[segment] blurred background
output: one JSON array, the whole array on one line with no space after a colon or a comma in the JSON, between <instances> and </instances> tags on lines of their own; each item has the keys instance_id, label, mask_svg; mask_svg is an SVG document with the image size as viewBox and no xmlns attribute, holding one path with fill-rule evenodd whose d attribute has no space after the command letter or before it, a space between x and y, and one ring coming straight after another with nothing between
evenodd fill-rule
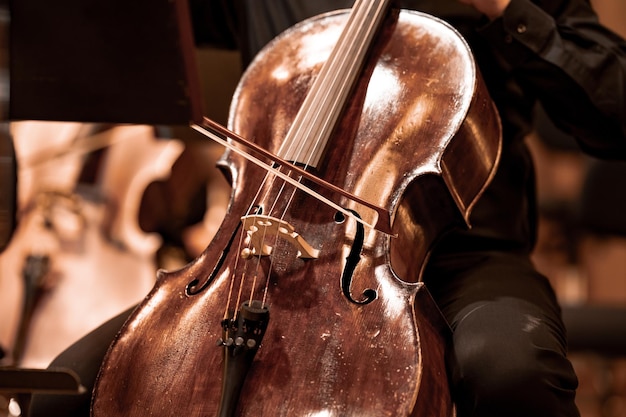
<instances>
[{"instance_id":1,"label":"blurred background","mask_svg":"<svg viewBox=\"0 0 626 417\"><path fill-rule=\"evenodd\" d=\"M562 304L569 335L570 355L578 375L580 386L576 399L583 417L626 417L626 163L598 161L582 154L572 138L558 131L539 110L537 130L526 139L536 162L539 212L539 234L534 256L536 267L550 279ZM626 36L626 2L619 0L591 0L602 22L621 36Z\"/></svg>"},{"instance_id":2,"label":"blurred background","mask_svg":"<svg viewBox=\"0 0 626 417\"><path fill-rule=\"evenodd\" d=\"M185 126L114 125L67 122L21 121L1 124L0 136L13 138L0 146L2 156L14 150L18 168L1 166L3 178L17 177L16 217L20 220L0 256L0 365L42 369L65 348L109 318L140 301L153 286L158 268L177 269L199 255L208 244L224 216L231 192L223 174L215 166L224 149ZM570 338L571 357L581 382L577 400L583 417L626 417L626 163L596 161L580 152L573 139L554 128L539 108L537 130L526 139L536 163L540 218L538 243L533 258L539 270L549 277L562 304ZM236 52L204 48L195 50L206 116L226 125L228 105L240 75L240 58ZM626 3L622 0L592 0L604 24L626 38ZM0 416L9 415L7 398L0 396ZM10 182L3 179L2 190L10 189Z\"/></svg>"}]
</instances>

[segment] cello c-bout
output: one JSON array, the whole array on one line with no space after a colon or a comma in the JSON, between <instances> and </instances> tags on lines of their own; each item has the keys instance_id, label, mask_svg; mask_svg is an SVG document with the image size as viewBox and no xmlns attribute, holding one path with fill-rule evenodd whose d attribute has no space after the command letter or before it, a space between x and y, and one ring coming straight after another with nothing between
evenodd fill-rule
<instances>
[{"instance_id":1,"label":"cello c-bout","mask_svg":"<svg viewBox=\"0 0 626 417\"><path fill-rule=\"evenodd\" d=\"M315 114L322 105L307 102L327 61L346 58L331 52L351 23L348 11L331 12L298 24L275 39L255 59L244 73L233 100L228 128L280 157L297 162L325 181L393 213L391 235L356 222L355 217L372 222L372 213L350 199L303 180L303 184L334 200L355 216L348 216L229 151L220 161L233 186L231 202L220 229L202 255L179 271L160 272L156 286L127 321L108 351L96 385L92 407L94 417L169 416L451 416L453 412L444 365L447 328L420 280L425 261L437 238L448 229L466 224L472 207L493 175L499 158L501 136L499 119L464 40L444 22L419 12L387 10L377 34L321 148L308 141L321 124L300 120L302 107ZM296 136L289 131L295 124L302 128ZM315 93L324 96L327 87ZM279 166L289 175L289 166Z\"/></svg>"}]
</instances>

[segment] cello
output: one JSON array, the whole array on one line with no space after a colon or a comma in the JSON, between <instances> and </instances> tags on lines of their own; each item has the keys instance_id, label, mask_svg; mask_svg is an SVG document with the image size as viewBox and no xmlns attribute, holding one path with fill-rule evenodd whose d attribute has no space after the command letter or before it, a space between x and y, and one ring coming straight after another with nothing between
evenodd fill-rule
<instances>
[{"instance_id":1,"label":"cello","mask_svg":"<svg viewBox=\"0 0 626 417\"><path fill-rule=\"evenodd\" d=\"M494 174L500 152L501 133L499 119L465 41L447 24L427 14L391 9L387 0L357 1L352 10L327 13L305 21L284 32L261 51L245 71L232 101L228 131L207 119L192 127L229 146L220 163L232 183L231 201L221 227L203 254L178 271L159 271L156 285L129 318L109 348L93 391L92 416L446 416L454 414L445 369L446 325L419 277L434 243L446 230L469 223L469 212Z\"/></svg>"}]
</instances>

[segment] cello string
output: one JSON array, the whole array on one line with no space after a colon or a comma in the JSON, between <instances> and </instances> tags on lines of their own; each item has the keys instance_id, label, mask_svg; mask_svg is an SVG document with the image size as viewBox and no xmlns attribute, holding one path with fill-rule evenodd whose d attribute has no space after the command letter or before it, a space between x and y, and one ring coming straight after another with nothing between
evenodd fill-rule
<instances>
[{"instance_id":1,"label":"cello string","mask_svg":"<svg viewBox=\"0 0 626 417\"><path fill-rule=\"evenodd\" d=\"M371 30L372 24L364 25L364 17L370 14L373 7L371 0L357 0L352 9L344 27L340 33L339 37L327 60L311 86L287 134L278 151L279 156L294 155L293 161L303 162L306 167L315 166L312 162L316 152L321 152L323 147L321 141L327 141L328 127L333 122L332 117L342 106L338 105L339 99L345 96L347 87L353 77L349 77L349 73L354 73L355 51L363 53L364 36L359 33L365 25L367 34ZM314 152L305 153L305 148L311 137L315 140L309 146ZM320 132L320 126L327 129ZM362 40L354 43L354 38ZM362 2L370 8L361 6Z\"/></svg>"},{"instance_id":2,"label":"cello string","mask_svg":"<svg viewBox=\"0 0 626 417\"><path fill-rule=\"evenodd\" d=\"M372 39L376 23L380 21L381 11L386 6L387 0L380 1L376 4L370 0L357 0L351 12L336 44L329 57L306 96L304 102L287 134L287 139L281 145L278 153L293 153L297 156L295 161L305 161L305 169L313 165L314 152L305 153L306 141L301 140L289 139L291 137L314 138L313 150L317 152L327 144L322 142L325 138L318 132L314 134L312 129L321 124L327 126L331 121L331 115L344 106L339 104L339 98L346 95L354 77L347 77L350 73L355 74L354 69L365 52L365 46ZM372 12L374 8L376 19L370 19L370 23L365 25L366 19ZM361 6L362 2L370 8ZM361 42L353 42L355 38ZM294 151L294 145L298 148Z\"/></svg>"},{"instance_id":3,"label":"cello string","mask_svg":"<svg viewBox=\"0 0 626 417\"><path fill-rule=\"evenodd\" d=\"M239 240L238 246L237 255L235 255L235 260L233 268L230 275L229 290L226 297L224 316L226 320L229 316L230 305L234 288L234 284L236 280L236 275L238 268L239 261L242 248L244 241L245 231L242 230ZM238 293L239 294L241 293L241 289L245 280L245 270L239 285L240 289ZM239 304L240 296L238 296L235 305L235 309Z\"/></svg>"},{"instance_id":4,"label":"cello string","mask_svg":"<svg viewBox=\"0 0 626 417\"><path fill-rule=\"evenodd\" d=\"M329 134L328 125L334 125L337 118L337 113L343 109L343 103L355 80L355 69L360 66L365 53L365 47L369 45L386 4L384 0L375 5L374 2L364 2L369 8L361 6L362 0L357 1L336 45L311 88L287 135L296 138L314 138L312 150L307 153L305 140L287 140L282 143L279 152L283 151L288 155L294 153L296 161L305 161L305 170L313 165L315 157L322 147L326 146L328 138L325 134ZM263 300L264 304L267 297L273 261L273 255L270 261L270 269L266 277ZM279 219L284 219L298 189L294 188ZM369 19L368 25L365 20L370 14L373 8L377 18ZM306 114L308 117L299 118L300 114ZM278 236L276 236L274 245L278 244ZM299 176L298 183L303 179ZM360 42L353 42L356 38ZM298 149L293 150L294 146Z\"/></svg>"},{"instance_id":5,"label":"cello string","mask_svg":"<svg viewBox=\"0 0 626 417\"><path fill-rule=\"evenodd\" d=\"M225 305L224 317L225 319L229 317L230 303L233 296L234 284L237 279L237 274L239 263L243 249L242 249L245 242L246 231L242 229L239 239L234 265L230 277L229 289ZM251 203L246 211L246 216L252 214L256 206L255 202L258 201L260 195L268 178L268 173L266 173L261 184L258 189ZM239 289L235 303L235 309L240 305L242 291L245 284L247 266L241 274L241 278L239 282ZM251 242L247 242L247 249L250 249Z\"/></svg>"},{"instance_id":6,"label":"cello string","mask_svg":"<svg viewBox=\"0 0 626 417\"><path fill-rule=\"evenodd\" d=\"M263 230L263 236L261 240L261 247L260 252L257 257L256 265L253 283L250 294L249 302L252 303L254 291L261 266L262 246L263 246L267 236L267 226ZM266 275L266 284L264 290L264 295L262 301L262 305L265 306L267 290L266 289L270 279L275 251L273 249L269 257L269 264L268 271ZM271 214L275 209L279 198L275 198L271 206L267 212ZM286 185L286 181L283 181L278 192L278 197L282 194ZM274 240L274 244L269 247L276 248L278 241L278 233ZM272 183L276 183L276 177L273 177ZM270 174L266 173L266 178ZM266 192L267 195L269 193L269 189Z\"/></svg>"},{"instance_id":7,"label":"cello string","mask_svg":"<svg viewBox=\"0 0 626 417\"><path fill-rule=\"evenodd\" d=\"M271 256L270 259L268 271L266 278L264 287L263 292L262 305L265 305L269 289L270 278L272 273L274 260L274 256ZM290 207L297 190L298 189L294 187L290 195L281 215L281 220L283 220L286 216L288 208ZM277 247L279 243L279 236L277 233L274 240L274 247ZM303 178L300 177L298 181L299 181Z\"/></svg>"},{"instance_id":8,"label":"cello string","mask_svg":"<svg viewBox=\"0 0 626 417\"><path fill-rule=\"evenodd\" d=\"M305 169L314 165L313 157L326 145L328 138L324 136L317 126L333 124L333 117L344 107L340 100L345 99L354 81L356 70L363 58L375 31L382 18L382 13L386 8L388 1L382 0L377 2L357 0L336 45L307 95L303 104L287 134L287 139L281 145L279 152L296 155L295 161L304 161ZM313 152L305 152L306 141L294 138L299 138L314 138ZM373 10L374 18L369 17ZM303 113L308 117L300 117ZM314 134L313 129L318 129ZM303 178L299 177L298 182Z\"/></svg>"},{"instance_id":9,"label":"cello string","mask_svg":"<svg viewBox=\"0 0 626 417\"><path fill-rule=\"evenodd\" d=\"M372 1L357 0L335 46L308 93L287 135L287 140L282 144L290 147L286 149L281 145L280 155L296 160L305 154L299 151L295 152L291 145L297 143L301 144L300 149L307 144L311 150L309 164L314 166L319 163L319 157L327 142L357 76L369 45L379 24L382 20L383 14L389 1L385 0ZM314 143L308 138L315 138Z\"/></svg>"},{"instance_id":10,"label":"cello string","mask_svg":"<svg viewBox=\"0 0 626 417\"><path fill-rule=\"evenodd\" d=\"M344 29L341 33L340 39L318 77L318 81L314 83L286 137L297 137L314 138L312 149L316 152L321 152L320 148L326 145L329 132L337 118L337 114L342 108L342 104L356 76L348 77L347 75L355 73L355 68L360 65L360 60L364 53L364 46L371 39L377 19L370 19L369 25L364 25L364 19L371 10L360 5L364 0L357 0ZM305 161L305 169L311 166L316 153L312 152L307 153L305 148L306 142L302 140L297 141L291 140L282 141L279 152L285 149L298 155L297 161ZM260 268L260 259L263 254L263 242L267 239L266 228L264 228L254 273L250 296L250 301L252 301ZM275 252L271 254L269 269L267 273L263 299L265 305L270 280ZM279 218L283 221L293 201L297 188L294 188ZM280 198L283 193L286 182L284 180L268 213L272 215ZM268 171L259 189L248 210L251 211L260 195L261 190L270 177ZM241 290L245 284L245 270L242 275L237 303L239 305ZM383 0L376 6L378 15L385 4ZM274 245L269 247L277 247L279 234L275 234ZM265 198L269 193L271 185L265 189ZM276 176L272 176L271 182L275 184ZM357 38L360 42L346 41ZM297 118L305 113L308 117ZM233 295L229 290L229 301ZM235 279L236 269L231 279ZM299 176L298 183L303 179Z\"/></svg>"},{"instance_id":11,"label":"cello string","mask_svg":"<svg viewBox=\"0 0 626 417\"><path fill-rule=\"evenodd\" d=\"M254 249L260 251L256 255L256 259L252 268L247 262L242 274L236 303L236 307L240 305L243 290L246 284L246 274L248 270L253 270L249 301L251 304L254 297L254 293L261 268L261 259L263 255L263 247L267 237L267 227L262 227L262 235L259 248L255 248L249 253L254 253ZM269 200L269 193L277 179L275 175L271 176L272 172L266 172L261 185L248 209L247 216L251 213L257 202ZM270 279L273 262L273 251L269 255L270 263L266 280L268 283ZM267 211L271 214L276 208L279 198L274 198L272 205ZM287 182L283 181L278 192L278 196L282 195ZM239 247L241 248L244 238L246 231L242 230ZM278 233L275 237L275 241L271 248L276 248L278 241ZM264 296L261 305L265 305L267 292L264 290ZM263 197L260 197L261 191L264 187L265 189ZM248 250L252 244L250 239L248 243ZM235 278L236 268L233 272L233 281ZM269 186L263 187L267 182L270 182ZM229 293L229 300L233 296ZM240 255L235 262L237 263ZM239 253L241 253L241 249L239 249ZM256 231L251 232L256 234Z\"/></svg>"}]
</instances>

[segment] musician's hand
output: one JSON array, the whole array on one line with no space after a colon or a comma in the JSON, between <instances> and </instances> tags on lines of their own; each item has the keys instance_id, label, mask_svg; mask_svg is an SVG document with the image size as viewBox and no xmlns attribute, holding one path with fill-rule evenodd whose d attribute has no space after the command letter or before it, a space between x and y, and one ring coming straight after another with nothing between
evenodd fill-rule
<instances>
[{"instance_id":1,"label":"musician's hand","mask_svg":"<svg viewBox=\"0 0 626 417\"><path fill-rule=\"evenodd\" d=\"M457 0L463 3L468 4L472 6L479 11L486 15L491 20L495 19L501 16L511 0Z\"/></svg>"}]
</instances>

